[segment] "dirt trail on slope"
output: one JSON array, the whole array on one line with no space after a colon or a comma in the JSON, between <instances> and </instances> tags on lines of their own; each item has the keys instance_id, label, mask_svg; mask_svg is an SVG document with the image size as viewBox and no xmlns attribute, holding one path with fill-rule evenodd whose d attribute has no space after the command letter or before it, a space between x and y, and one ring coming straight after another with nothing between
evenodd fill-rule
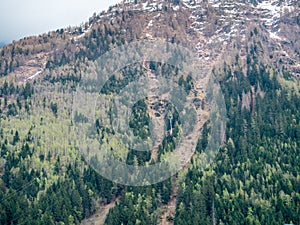
<instances>
[{"instance_id":1,"label":"dirt trail on slope","mask_svg":"<svg viewBox=\"0 0 300 225\"><path fill-rule=\"evenodd\" d=\"M174 152L176 158L180 159L180 166L185 169L187 169L191 158L195 152L198 138L201 134L201 130L204 124L208 121L209 117L209 110L208 106L205 102L206 96L203 89L206 85L208 81L208 76L207 78L199 81L195 81L194 86L187 97L187 102L191 102L194 106L196 111L196 122L193 131L189 133L189 134L179 145ZM175 217L176 209L176 203L178 192L178 188L175 181L173 183L173 188L170 200L167 205L164 205L161 209L162 213L158 222L159 225L172 225ZM207 69L203 71L209 71Z\"/></svg>"},{"instance_id":2,"label":"dirt trail on slope","mask_svg":"<svg viewBox=\"0 0 300 225\"><path fill-rule=\"evenodd\" d=\"M158 222L159 225L172 225L173 223L173 219L175 218L176 208L176 203L178 192L178 188L175 181L175 185L173 185L172 193L169 201L167 205L164 205L161 209L162 213Z\"/></svg>"},{"instance_id":3,"label":"dirt trail on slope","mask_svg":"<svg viewBox=\"0 0 300 225\"><path fill-rule=\"evenodd\" d=\"M103 225L108 214L110 209L114 207L117 201L117 199L113 199L110 204L100 207L99 212L98 212L89 218L81 222L81 225Z\"/></svg>"}]
</instances>

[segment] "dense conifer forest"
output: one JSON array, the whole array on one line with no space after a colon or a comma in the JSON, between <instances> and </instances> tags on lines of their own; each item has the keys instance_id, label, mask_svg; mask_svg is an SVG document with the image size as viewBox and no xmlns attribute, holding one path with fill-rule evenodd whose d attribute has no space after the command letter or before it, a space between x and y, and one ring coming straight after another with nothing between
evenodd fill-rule
<instances>
[{"instance_id":1,"label":"dense conifer forest","mask_svg":"<svg viewBox=\"0 0 300 225\"><path fill-rule=\"evenodd\" d=\"M74 93L84 75L93 72L93 61L106 52L116 47L141 38L146 23L135 24L144 14L114 10L115 20L111 21L100 20L101 15L94 15L83 27L58 30L38 37L26 38L0 49L0 225L78 224L104 212L107 206L111 206L102 219L106 225L136 224L217 225L228 224L267 225L300 224L300 98L299 79L286 68L285 62L279 60L274 65L275 55L263 46L268 44L261 27L250 27L246 37L245 51L241 55L238 41L232 44L233 51L221 58L211 72L218 81L225 100L226 114L225 140L213 161L203 168L201 162L212 135L212 122L208 119L203 126L194 155L186 167L175 175L159 183L137 187L118 184L103 177L81 155L74 131L75 123L87 124L89 119L86 115L72 111ZM105 122L112 124L112 117L117 110L112 106L111 96L119 92L137 78L151 74L157 77L170 77L189 94L195 88L193 78L187 74L181 75L177 68L166 63L148 61L129 65L114 74L99 91L110 104L97 108L95 123L90 136L113 151L120 160L129 165L143 166L162 161L175 150L182 131L182 125L177 109L169 102L159 105L167 111L163 118L166 130L162 134L156 157L152 157L151 152L138 151L125 148L115 134L115 130L106 126ZM162 9L164 22L169 21L168 29L156 30L156 36L170 43L184 43L184 34L189 32L185 24L189 20L185 14L169 18L168 13L175 14L167 3ZM150 135L151 118L148 99L144 98L133 104L129 126L135 136L146 140ZM40 78L20 80L10 73L22 68L28 57L38 55L44 61L44 53L48 56ZM205 108L206 101L200 101L199 106ZM90 26L94 26L91 32L84 33ZM74 37L83 34L84 38L78 40ZM181 1L169 1L177 6ZM299 28L299 16L294 18ZM102 118L104 114L108 114L107 121ZM178 35L171 34L175 29ZM51 53L48 49L57 49ZM208 12L207 17L213 19ZM297 64L291 61L289 65Z\"/></svg>"}]
</instances>

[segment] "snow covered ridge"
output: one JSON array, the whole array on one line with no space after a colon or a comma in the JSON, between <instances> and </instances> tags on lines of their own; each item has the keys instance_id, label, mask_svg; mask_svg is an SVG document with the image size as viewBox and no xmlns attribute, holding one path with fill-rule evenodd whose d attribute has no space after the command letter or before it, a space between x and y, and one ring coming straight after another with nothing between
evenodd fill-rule
<instances>
[{"instance_id":1,"label":"snow covered ridge","mask_svg":"<svg viewBox=\"0 0 300 225\"><path fill-rule=\"evenodd\" d=\"M298 10L299 10L300 2L299 0L122 0L119 4L112 6L105 12L101 12L93 22L106 18L110 20L114 20L116 15L124 10L128 10L140 12L146 12L153 13L158 12L158 16L166 10L173 10L176 17L176 11L182 10L189 10L191 14L190 18L194 21L191 28L196 30L200 34L205 36L211 21L207 20L205 13L201 12L211 8L215 8L218 15L218 24L215 30L211 41L216 40L217 42L228 41L238 35L244 37L246 28L245 21L248 21L254 18L262 24L270 34L270 38L278 40L283 40L280 34L280 26L279 28L280 19L284 14ZM84 37L88 33L90 32L93 24L89 23L90 27L85 27L82 32L72 37L76 41ZM152 28L156 26L154 20L150 20L146 28L151 30ZM146 35L150 37L152 35L148 34Z\"/></svg>"},{"instance_id":2,"label":"snow covered ridge","mask_svg":"<svg viewBox=\"0 0 300 225\"><path fill-rule=\"evenodd\" d=\"M271 10L277 14L280 12L284 12L286 10L294 10L298 9L299 11L300 4L299 0L180 0L183 4L188 6L189 8L196 7L196 5L207 2L211 4L214 7L223 7L227 5L246 5L255 7L263 9Z\"/></svg>"},{"instance_id":3,"label":"snow covered ridge","mask_svg":"<svg viewBox=\"0 0 300 225\"><path fill-rule=\"evenodd\" d=\"M150 11L161 10L162 5L169 4L167 5L176 10L180 6L177 6L181 4L189 8L195 8L203 3L208 3L215 7L223 6L227 4L230 5L235 4L240 5L242 4L250 6L254 6L258 8L271 10L277 13L286 9L293 7L299 6L299 0L124 0L122 1L120 0L120 3L110 7L109 12L112 12L120 9L124 6L130 6L134 9L140 9Z\"/></svg>"},{"instance_id":4,"label":"snow covered ridge","mask_svg":"<svg viewBox=\"0 0 300 225\"><path fill-rule=\"evenodd\" d=\"M140 10L152 12L158 10L162 10L163 5L167 5L175 11L176 11L180 8L179 5L182 5L187 8L191 9L195 9L202 5L202 3L209 3L212 7L219 8L231 8L235 6L241 6L241 5L253 7L259 10L267 12L267 11L275 17L278 18L282 13L289 12L296 10L299 10L300 4L299 0L174 0L170 1L164 0L125 0L116 6L115 11L123 5L125 5L133 7L133 10Z\"/></svg>"},{"instance_id":5,"label":"snow covered ridge","mask_svg":"<svg viewBox=\"0 0 300 225\"><path fill-rule=\"evenodd\" d=\"M256 0L256 2L251 0L208 0L208 2L211 6L224 14L220 20L225 20L231 17L233 21L241 27L241 22L245 21L250 20L250 17L256 18L261 24L265 26L267 31L270 33L270 38L274 39L281 40L281 37L277 34L280 30L279 23L280 25L280 18L284 15L288 13L295 12L299 12L300 4L300 0ZM199 5L202 0L195 1L191 0L184 0L185 4L186 4L191 8L196 6L194 5ZM233 28L231 28L232 34L228 36L234 36L235 33ZM197 14L195 17L197 18Z\"/></svg>"},{"instance_id":6,"label":"snow covered ridge","mask_svg":"<svg viewBox=\"0 0 300 225\"><path fill-rule=\"evenodd\" d=\"M169 2L166 0L123 0L122 2L112 7L107 11L112 12L122 9L120 10L122 10L124 6L127 7L125 6L129 7L130 10L137 11L135 10L141 11L139 10L151 12L159 10L163 10L163 6L167 4L168 4L169 7L173 8L174 11L177 11L179 8L178 4L174 4L175 1L176 3L176 0L173 2ZM180 0L178 0L179 3Z\"/></svg>"},{"instance_id":7,"label":"snow covered ridge","mask_svg":"<svg viewBox=\"0 0 300 225\"><path fill-rule=\"evenodd\" d=\"M217 19L222 23L221 28L217 29L216 34L219 40L226 40L231 37L234 37L239 31L239 35L244 35L245 32L244 22L254 17L260 21L266 28L270 34L270 37L277 40L281 39L277 33L279 29L278 25L282 15L299 9L300 0L171 0L125 0L117 6L114 10L122 10L122 6L127 5L130 10L144 11L148 12L163 11L165 6L174 11L178 11L182 7L191 11L191 18L196 20L191 27L197 30L200 34L205 35L205 28L207 24L206 18L201 15L201 11L207 4L211 7L215 8L220 12L221 18ZM223 30L224 26L230 26L229 31L228 32ZM146 28L150 28L153 24L151 21Z\"/></svg>"},{"instance_id":8,"label":"snow covered ridge","mask_svg":"<svg viewBox=\"0 0 300 225\"><path fill-rule=\"evenodd\" d=\"M280 19L284 14L293 12L297 10L299 11L299 1L291 0L282 1L276 0L267 0L260 2L256 7L256 8L258 12L261 16L261 20L262 22L265 26L270 35L270 38L279 40L283 40L282 39L279 34L280 30L279 23L280 23Z\"/></svg>"},{"instance_id":9,"label":"snow covered ridge","mask_svg":"<svg viewBox=\"0 0 300 225\"><path fill-rule=\"evenodd\" d=\"M261 10L263 14L267 16L266 23L266 25L272 25L272 20L274 21L280 18L282 14L294 11L296 6L293 1L287 1L280 3L282 2L276 1L264 1L260 3L259 3L256 8Z\"/></svg>"}]
</instances>

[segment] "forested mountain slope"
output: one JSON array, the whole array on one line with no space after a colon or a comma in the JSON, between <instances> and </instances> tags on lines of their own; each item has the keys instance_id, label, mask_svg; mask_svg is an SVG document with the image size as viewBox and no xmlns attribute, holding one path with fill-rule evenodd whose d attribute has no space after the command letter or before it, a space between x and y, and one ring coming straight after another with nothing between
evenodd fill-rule
<instances>
[{"instance_id":1,"label":"forested mountain slope","mask_svg":"<svg viewBox=\"0 0 300 225\"><path fill-rule=\"evenodd\" d=\"M82 26L57 30L35 37L29 37L5 46L0 51L0 224L106 224L283 224L287 223L300 225L300 72L300 28L299 1L294 0L277 1L231 1L213 0L203 1L155 0L147 1L143 0L131 1L127 0L99 14L95 14ZM188 74L181 74L176 67L163 62L144 61L129 65L116 72L100 91L105 98L97 110L93 132L88 136L113 151L120 161L129 165L140 166L162 161L173 153L183 128L177 109L172 104L148 96L133 105L129 125L135 135L141 139L149 137L151 120L156 116L167 125L159 125L161 143L156 145L154 152L142 152L124 147L115 130L105 124L113 123L111 118L117 110L113 106L111 96L118 93L139 77L161 77L171 79L186 91L187 96L193 96L194 104L203 114L200 136L195 149L191 146L186 147L187 152L195 151L189 163L177 174L160 183L139 187L126 186L106 179L94 170L81 154L74 128L76 123L88 124L88 115L74 113L74 94L83 77L95 72L94 61L105 53L120 46L139 40L162 41L181 45L194 52L198 64L203 66L203 74L213 74L217 79L224 97L226 108L226 126L224 130L224 140L214 160L203 168L202 161L209 142L212 138L213 122L208 115L210 108L207 96L199 91L197 82ZM153 83L152 90L159 85Z\"/></svg>"}]
</instances>

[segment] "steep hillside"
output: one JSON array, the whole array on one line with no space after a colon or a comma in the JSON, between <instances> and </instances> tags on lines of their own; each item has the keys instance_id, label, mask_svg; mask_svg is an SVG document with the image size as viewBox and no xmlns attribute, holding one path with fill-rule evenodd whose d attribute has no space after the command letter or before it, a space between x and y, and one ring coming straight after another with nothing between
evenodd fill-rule
<instances>
[{"instance_id":1,"label":"steep hillside","mask_svg":"<svg viewBox=\"0 0 300 225\"><path fill-rule=\"evenodd\" d=\"M35 37L26 38L3 48L1 52L2 59L0 67L2 76L11 73L22 76L48 68L52 65L57 66L84 59L86 57L91 60L96 58L112 46L138 39L153 39L162 38L169 41L175 41L196 48L199 52L200 59L213 61L220 50L236 43L234 48L244 50L246 46L248 35L254 28L261 30L260 34L265 50L272 52L272 57L278 64L279 58L292 68L290 70L295 74L299 69L299 45L298 35L299 31L299 1L267 1L250 3L241 1L210 1L206 2L182 1L138 1L135 5L133 0L125 2L110 8L107 12L103 12L98 15L94 14L82 27L71 27ZM211 54L210 49L216 50Z\"/></svg>"},{"instance_id":2,"label":"steep hillside","mask_svg":"<svg viewBox=\"0 0 300 225\"><path fill-rule=\"evenodd\" d=\"M216 0L201 1L189 0L126 0L106 11L94 15L80 27L71 27L20 40L0 48L0 224L139 224L300 224L300 94L300 2L296 0L234 0L230 1ZM176 43L193 53L192 62L188 67L197 68L198 80L190 74L180 71L180 64L172 65L169 60L158 62L145 59L123 67L113 73L100 90L93 78L98 75L104 79L106 70L100 72L96 69L107 67L97 60L102 55L119 47L141 40L159 43L169 42L156 51L160 54L169 51ZM99 143L98 150L109 149L118 160L127 165L147 167L178 155L184 165L182 170L161 182L138 187L127 186L105 178L98 173L97 166L98 160L92 157L94 144ZM152 128L157 136L151 152L138 151L127 145L132 140L129 132L123 131L125 135L121 137L117 135L124 127L115 125L115 119L119 117L124 108L118 106L114 97L127 88L140 78L148 81L146 95L131 105L128 127L138 139L149 140ZM192 109L181 114L181 109L168 100L181 97L170 90L157 94L157 90L163 85L164 79L182 89L185 100L191 102ZM220 111L214 112L215 99L211 100L209 77L213 74L223 94L225 120ZM215 136L215 123L219 117L227 123L219 131L221 147L210 144ZM189 126L196 132L184 138L184 124L180 116L191 113ZM79 90L86 81L88 94L81 99ZM108 171L120 172L119 168L101 162ZM210 150L218 153L213 160L208 161ZM189 58L179 50L175 57ZM180 148L179 143L183 138L187 139ZM129 180L135 177L122 174ZM82 149L86 149L87 155L82 155ZM154 177L161 174L150 174Z\"/></svg>"}]
</instances>

